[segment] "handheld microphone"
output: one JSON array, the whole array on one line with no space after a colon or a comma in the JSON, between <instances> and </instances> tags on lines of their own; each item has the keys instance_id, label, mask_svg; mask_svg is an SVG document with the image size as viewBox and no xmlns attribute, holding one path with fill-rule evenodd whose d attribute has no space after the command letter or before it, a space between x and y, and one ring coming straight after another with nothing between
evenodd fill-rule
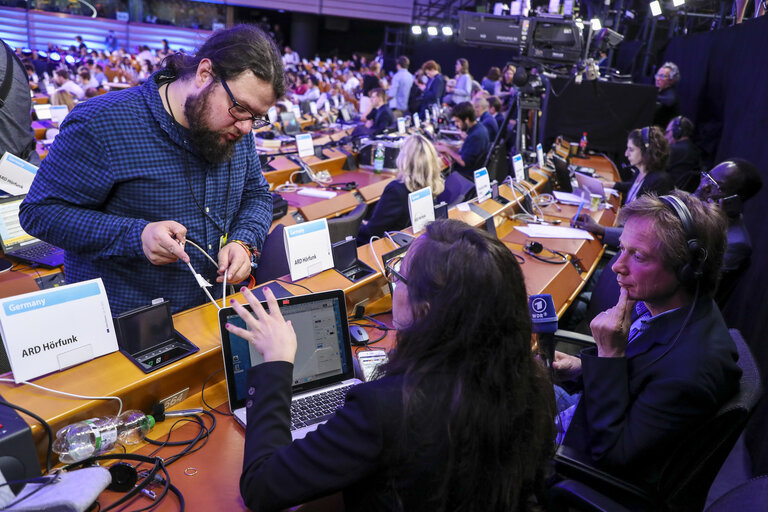
<instances>
[{"instance_id":1,"label":"handheld microphone","mask_svg":"<svg viewBox=\"0 0 768 512\"><path fill-rule=\"evenodd\" d=\"M555 346L555 341L554 334L558 328L558 319L551 294L540 294L529 296L529 309L531 316L533 328L533 332L537 335L538 345L538 352L544 360L547 367L551 369L554 358Z\"/></svg>"}]
</instances>

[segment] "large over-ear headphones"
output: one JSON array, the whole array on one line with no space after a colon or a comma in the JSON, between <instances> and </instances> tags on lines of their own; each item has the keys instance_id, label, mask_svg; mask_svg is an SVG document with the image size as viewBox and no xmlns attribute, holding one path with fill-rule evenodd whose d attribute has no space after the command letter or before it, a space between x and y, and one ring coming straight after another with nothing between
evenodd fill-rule
<instances>
[{"instance_id":1,"label":"large over-ear headphones","mask_svg":"<svg viewBox=\"0 0 768 512\"><path fill-rule=\"evenodd\" d=\"M681 126L682 116L678 116L673 119L672 124L672 135L674 139L679 140L682 136Z\"/></svg>"},{"instance_id":2,"label":"large over-ear headphones","mask_svg":"<svg viewBox=\"0 0 768 512\"><path fill-rule=\"evenodd\" d=\"M696 237L692 216L686 204L678 197L669 195L659 196L660 200L672 210L681 222L687 242L688 254L688 261L676 270L676 274L679 281L686 286L692 286L703 276L704 266L708 256L707 251Z\"/></svg>"},{"instance_id":3,"label":"large over-ear headphones","mask_svg":"<svg viewBox=\"0 0 768 512\"><path fill-rule=\"evenodd\" d=\"M649 132L651 127L649 126L641 129L641 137L643 146L642 148L642 152L645 153L645 152L648 148L649 142Z\"/></svg>"}]
</instances>

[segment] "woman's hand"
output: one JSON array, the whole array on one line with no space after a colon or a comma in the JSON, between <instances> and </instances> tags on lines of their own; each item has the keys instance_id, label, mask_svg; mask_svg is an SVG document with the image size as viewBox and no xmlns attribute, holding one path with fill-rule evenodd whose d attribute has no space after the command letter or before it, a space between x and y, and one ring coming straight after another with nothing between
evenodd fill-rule
<instances>
[{"instance_id":1,"label":"woman's hand","mask_svg":"<svg viewBox=\"0 0 768 512\"><path fill-rule=\"evenodd\" d=\"M272 291L268 287L263 289L267 302L269 313L264 309L254 295L244 286L241 291L248 302L251 306L253 313L248 312L244 307L233 299L230 302L233 308L246 323L247 330L227 323L226 328L229 332L246 340L253 345L256 350L263 355L265 362L278 361L294 362L297 346L297 339L291 323L284 320L278 306L277 301Z\"/></svg>"}]
</instances>

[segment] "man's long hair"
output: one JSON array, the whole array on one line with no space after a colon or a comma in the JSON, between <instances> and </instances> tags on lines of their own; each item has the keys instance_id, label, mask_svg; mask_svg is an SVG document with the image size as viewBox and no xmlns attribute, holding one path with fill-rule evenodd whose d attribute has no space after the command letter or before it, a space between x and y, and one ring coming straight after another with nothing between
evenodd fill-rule
<instances>
[{"instance_id":1,"label":"man's long hair","mask_svg":"<svg viewBox=\"0 0 768 512\"><path fill-rule=\"evenodd\" d=\"M249 70L258 78L272 85L276 99L285 96L285 87L282 58L278 49L270 37L259 28L249 25L239 25L229 29L220 30L211 35L199 49L195 55L177 53L170 55L164 60L166 71L177 78L184 79L195 73L201 60L207 58L211 60L213 72L217 80L223 79L230 80Z\"/></svg>"}]
</instances>

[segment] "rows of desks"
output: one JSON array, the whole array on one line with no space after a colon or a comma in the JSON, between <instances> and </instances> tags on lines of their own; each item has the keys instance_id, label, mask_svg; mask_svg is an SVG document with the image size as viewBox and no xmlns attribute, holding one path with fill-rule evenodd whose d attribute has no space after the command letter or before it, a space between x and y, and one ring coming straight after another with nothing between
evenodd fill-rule
<instances>
[{"instance_id":1,"label":"rows of desks","mask_svg":"<svg viewBox=\"0 0 768 512\"><path fill-rule=\"evenodd\" d=\"M215 407L225 404L226 396L216 307L209 303L174 315L175 328L199 347L199 352L150 374L144 374L120 353L113 353L64 371L39 378L35 383L65 392L103 396L119 395L123 400L123 409L150 410L153 403L186 389L189 397L180 405L184 408L202 407L201 392L204 380L210 376L205 392L206 401ZM558 313L562 314L581 290L604 251L598 240L547 240L543 244L580 260L581 272L572 264L554 265L530 259L521 252L526 237L514 228L519 222L510 218L519 210L517 199L520 195L503 185L499 193L511 201L506 206L489 199L477 206L494 218L498 236L512 251L525 257L523 268L528 294L551 293ZM243 510L237 485L242 461L243 432L231 418L219 417L218 425L208 445L201 451L170 468L173 482L195 506L194 510ZM358 257L377 272L354 284L334 270L327 270L297 283L313 291L344 289L349 312L356 304L365 303L367 313L387 312L392 307L385 279L380 271L381 255L397 247L388 238L358 248ZM67 399L25 386L0 383L0 393L5 399L34 411L47 420L54 430L78 420L116 413L116 404L112 401ZM576 212L576 206L561 205L542 208L547 218L568 221ZM449 216L475 226L483 226L485 218L471 210L464 211L454 208L449 212ZM609 161L593 158L587 163L609 179L615 179L615 168ZM29 419L37 445L39 457L43 460L47 441L41 427ZM339 168L332 174L338 182L349 179L362 185L366 170L347 174ZM614 225L615 207L593 213L600 224ZM548 179L546 173L531 171L537 192L543 192ZM157 425L151 435L158 438L168 431L171 422L167 421ZM391 176L373 175L372 182L364 187L388 182ZM159 510L178 510L173 499L169 498ZM307 293L298 286L280 283L293 294ZM391 332L381 343L386 347L393 346L394 336ZM196 475L186 475L184 469L196 467ZM149 453L151 446L139 447L139 453ZM369 332L372 339L378 337L378 330ZM297 201L294 205L297 209L307 206ZM163 453L170 454L174 450L166 449Z\"/></svg>"}]
</instances>

